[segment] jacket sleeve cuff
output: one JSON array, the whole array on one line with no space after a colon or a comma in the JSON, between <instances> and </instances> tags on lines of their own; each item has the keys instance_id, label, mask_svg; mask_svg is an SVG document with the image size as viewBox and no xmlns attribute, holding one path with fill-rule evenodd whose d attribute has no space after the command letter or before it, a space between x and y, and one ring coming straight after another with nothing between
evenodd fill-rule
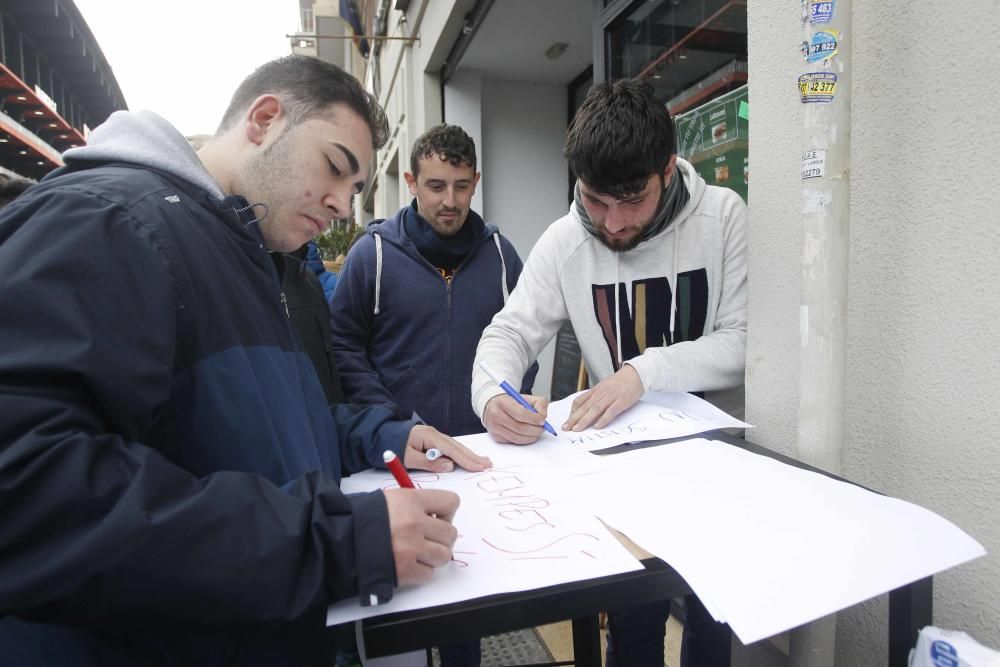
<instances>
[{"instance_id":1,"label":"jacket sleeve cuff","mask_svg":"<svg viewBox=\"0 0 1000 667\"><path fill-rule=\"evenodd\" d=\"M377 433L375 441L375 454L369 462L372 467L379 469L386 469L382 455L387 450L393 451L401 460L405 460L404 455L410 432L414 426L423 423L417 418L412 418L407 420L387 422L380 427Z\"/></svg>"},{"instance_id":2,"label":"jacket sleeve cuff","mask_svg":"<svg viewBox=\"0 0 1000 667\"><path fill-rule=\"evenodd\" d=\"M494 384L491 386L484 386L475 396L473 400L473 409L482 422L486 407L489 401L496 396L504 394L504 391Z\"/></svg>"},{"instance_id":3,"label":"jacket sleeve cuff","mask_svg":"<svg viewBox=\"0 0 1000 667\"><path fill-rule=\"evenodd\" d=\"M640 354L640 356L624 362L624 364L632 367L638 375L644 391L648 391L650 389L651 377L651 371Z\"/></svg>"},{"instance_id":4,"label":"jacket sleeve cuff","mask_svg":"<svg viewBox=\"0 0 1000 667\"><path fill-rule=\"evenodd\" d=\"M352 505L353 522L358 591L361 605L365 607L383 604L391 600L396 586L395 567L387 507L383 493L379 491L365 494L354 494L347 496Z\"/></svg>"}]
</instances>

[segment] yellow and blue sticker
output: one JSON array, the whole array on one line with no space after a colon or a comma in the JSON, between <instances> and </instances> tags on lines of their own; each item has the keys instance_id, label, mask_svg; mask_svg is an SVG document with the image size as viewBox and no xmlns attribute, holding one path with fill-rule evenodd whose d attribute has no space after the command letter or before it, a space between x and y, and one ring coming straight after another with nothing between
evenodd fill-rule
<instances>
[{"instance_id":1,"label":"yellow and blue sticker","mask_svg":"<svg viewBox=\"0 0 1000 667\"><path fill-rule=\"evenodd\" d=\"M801 103L829 103L833 101L837 84L837 74L832 72L812 72L801 75L798 79Z\"/></svg>"},{"instance_id":2,"label":"yellow and blue sticker","mask_svg":"<svg viewBox=\"0 0 1000 667\"><path fill-rule=\"evenodd\" d=\"M815 33L809 43L802 43L806 61L812 63L829 61L838 51L838 45L840 37L840 31L832 29L826 29Z\"/></svg>"}]
</instances>

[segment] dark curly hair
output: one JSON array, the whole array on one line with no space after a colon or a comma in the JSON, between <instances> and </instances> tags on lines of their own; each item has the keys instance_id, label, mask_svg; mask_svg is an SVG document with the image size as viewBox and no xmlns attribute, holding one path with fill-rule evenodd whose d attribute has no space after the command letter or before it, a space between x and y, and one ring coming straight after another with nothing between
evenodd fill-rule
<instances>
[{"instance_id":1,"label":"dark curly hair","mask_svg":"<svg viewBox=\"0 0 1000 667\"><path fill-rule=\"evenodd\" d=\"M656 99L652 87L638 80L625 79L593 86L572 121L564 147L564 155L576 177L598 192L620 198L639 192L644 188L650 176L663 173L676 150L675 124L664 104Z\"/></svg>"},{"instance_id":2,"label":"dark curly hair","mask_svg":"<svg viewBox=\"0 0 1000 667\"><path fill-rule=\"evenodd\" d=\"M363 88L358 80L335 65L310 56L290 55L266 63L258 68L243 81L233 95L216 133L221 134L232 127L255 99L264 94L275 94L282 102L290 118L290 124L294 125L322 114L333 104L342 103L360 115L370 128L373 146L378 149L384 146L389 136L389 125L385 114L375 98Z\"/></svg>"},{"instance_id":3,"label":"dark curly hair","mask_svg":"<svg viewBox=\"0 0 1000 667\"><path fill-rule=\"evenodd\" d=\"M477 162L475 142L460 126L445 124L432 127L417 139L412 148L410 158L410 169L415 178L419 172L419 160L435 155L447 161L453 166L457 167L463 165L471 166L474 172L477 167Z\"/></svg>"},{"instance_id":4,"label":"dark curly hair","mask_svg":"<svg viewBox=\"0 0 1000 667\"><path fill-rule=\"evenodd\" d=\"M0 208L2 208L11 202L31 186L35 182L30 180L0 173Z\"/></svg>"}]
</instances>

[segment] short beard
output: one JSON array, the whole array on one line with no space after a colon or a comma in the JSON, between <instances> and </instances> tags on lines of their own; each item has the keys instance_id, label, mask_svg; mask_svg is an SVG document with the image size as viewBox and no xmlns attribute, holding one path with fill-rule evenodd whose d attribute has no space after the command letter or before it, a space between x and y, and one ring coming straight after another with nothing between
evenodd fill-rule
<instances>
[{"instance_id":1,"label":"short beard","mask_svg":"<svg viewBox=\"0 0 1000 667\"><path fill-rule=\"evenodd\" d=\"M602 244L613 252L622 253L630 251L639 245L642 240L642 233L641 231L627 241L619 242L612 241L605 237L603 231L597 234L598 239Z\"/></svg>"},{"instance_id":2,"label":"short beard","mask_svg":"<svg viewBox=\"0 0 1000 667\"><path fill-rule=\"evenodd\" d=\"M656 217L660 212L660 208L663 204L663 199L665 195L665 186L663 176L659 175L660 185L658 199L653 215L642 224L638 233L633 237L627 241L617 242L612 241L605 237L604 232L598 232L597 237L600 242L606 247L614 252L622 253L630 251L634 249L644 240L643 235L646 229L652 224Z\"/></svg>"}]
</instances>

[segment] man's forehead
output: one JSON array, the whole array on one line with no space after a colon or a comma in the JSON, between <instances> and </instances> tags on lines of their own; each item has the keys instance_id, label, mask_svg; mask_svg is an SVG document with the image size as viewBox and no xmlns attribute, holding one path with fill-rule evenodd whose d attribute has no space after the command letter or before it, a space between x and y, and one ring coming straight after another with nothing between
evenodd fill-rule
<instances>
[{"instance_id":1,"label":"man's forehead","mask_svg":"<svg viewBox=\"0 0 1000 667\"><path fill-rule=\"evenodd\" d=\"M642 187L635 189L635 183L621 184L617 184L611 188L617 190L614 193L602 191L580 180L581 191L588 196L600 199L623 200L631 198L641 194L649 188L651 184L650 181L655 178L655 174L649 177Z\"/></svg>"},{"instance_id":2,"label":"man's forehead","mask_svg":"<svg viewBox=\"0 0 1000 667\"><path fill-rule=\"evenodd\" d=\"M472 179L475 172L473 166L460 159L454 165L452 161L456 158L436 153L423 156L418 160L418 167L421 175L426 175L426 172L432 171L437 175L447 174L455 176L454 172L458 171L463 173L457 175L459 179L465 178Z\"/></svg>"},{"instance_id":3,"label":"man's forehead","mask_svg":"<svg viewBox=\"0 0 1000 667\"><path fill-rule=\"evenodd\" d=\"M371 130L365 119L357 112L345 104L337 102L321 110L311 116L312 120L316 121L325 135L339 137L343 139L350 138L353 144L359 148L366 147L370 149L372 141Z\"/></svg>"}]
</instances>

